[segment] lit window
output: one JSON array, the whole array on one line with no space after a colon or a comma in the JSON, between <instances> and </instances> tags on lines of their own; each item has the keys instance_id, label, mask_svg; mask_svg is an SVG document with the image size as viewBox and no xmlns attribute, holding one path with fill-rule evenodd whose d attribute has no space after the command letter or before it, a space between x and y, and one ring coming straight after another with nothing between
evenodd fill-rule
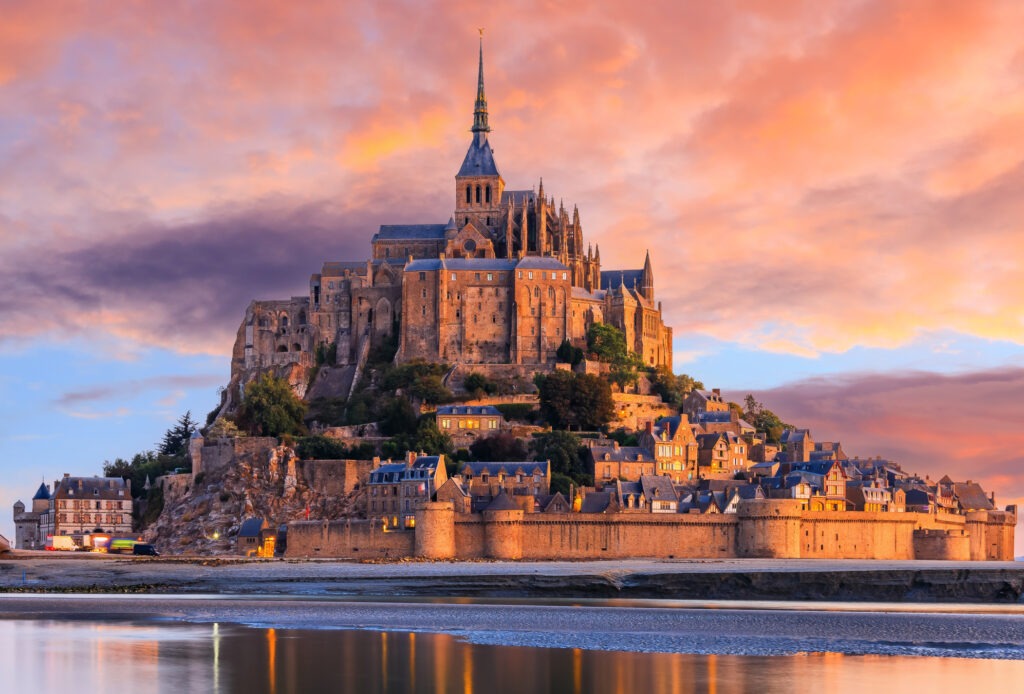
<instances>
[{"instance_id":1,"label":"lit window","mask_svg":"<svg viewBox=\"0 0 1024 694\"><path fill-rule=\"evenodd\" d=\"M493 279L493 273L487 273L486 276L487 281L492 281Z\"/></svg>"},{"instance_id":2,"label":"lit window","mask_svg":"<svg viewBox=\"0 0 1024 694\"><path fill-rule=\"evenodd\" d=\"M530 271L528 273L528 279L533 279L533 273L534 272Z\"/></svg>"},{"instance_id":3,"label":"lit window","mask_svg":"<svg viewBox=\"0 0 1024 694\"><path fill-rule=\"evenodd\" d=\"M456 281L457 278L455 273L451 273L451 281Z\"/></svg>"}]
</instances>

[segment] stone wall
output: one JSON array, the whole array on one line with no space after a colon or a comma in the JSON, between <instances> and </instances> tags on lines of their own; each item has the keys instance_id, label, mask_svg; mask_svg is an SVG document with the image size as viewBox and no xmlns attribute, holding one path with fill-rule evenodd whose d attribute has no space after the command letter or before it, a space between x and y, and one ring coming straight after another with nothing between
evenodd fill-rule
<instances>
[{"instance_id":1,"label":"stone wall","mask_svg":"<svg viewBox=\"0 0 1024 694\"><path fill-rule=\"evenodd\" d=\"M618 393L612 393L615 415L610 425L612 428L619 427L635 430L642 428L649 421L653 421L663 416L671 416L676 413L671 407L663 402L659 396Z\"/></svg>"},{"instance_id":2,"label":"stone wall","mask_svg":"<svg viewBox=\"0 0 1024 694\"><path fill-rule=\"evenodd\" d=\"M945 518L913 513L817 512L801 511L797 500L757 500L740 502L738 514L682 515L628 514L538 514L514 510L486 512L482 514L455 514L449 501L430 503L417 513L415 532L388 532L364 522L290 524L288 556L326 556L348 558L419 556L436 559L577 560L643 557L662 558L720 558L751 557L892 560L929 559L979 559L1012 560L1014 516L1000 512L980 513L974 518L951 517ZM292 528L297 528L298 543L292 544ZM976 545L989 553L979 558Z\"/></svg>"},{"instance_id":3,"label":"stone wall","mask_svg":"<svg viewBox=\"0 0 1024 694\"><path fill-rule=\"evenodd\" d=\"M286 556L290 558L327 557L362 560L367 559L394 559L414 556L415 544L415 533L407 530L384 531L382 525L365 520L342 520L338 521L302 521L289 523Z\"/></svg>"},{"instance_id":4,"label":"stone wall","mask_svg":"<svg viewBox=\"0 0 1024 694\"><path fill-rule=\"evenodd\" d=\"M205 440L201 450L201 470L194 470L195 474L204 471L210 472L224 468L231 464L240 456L265 454L269 456L271 451L279 445L277 439L272 437L236 437L238 438L215 439Z\"/></svg>"},{"instance_id":5,"label":"stone wall","mask_svg":"<svg viewBox=\"0 0 1024 694\"><path fill-rule=\"evenodd\" d=\"M298 474L302 477L310 489L317 493L334 496L342 496L354 490L357 484L365 485L368 480L370 472L376 465L373 460L348 460L299 460L296 465Z\"/></svg>"}]
</instances>

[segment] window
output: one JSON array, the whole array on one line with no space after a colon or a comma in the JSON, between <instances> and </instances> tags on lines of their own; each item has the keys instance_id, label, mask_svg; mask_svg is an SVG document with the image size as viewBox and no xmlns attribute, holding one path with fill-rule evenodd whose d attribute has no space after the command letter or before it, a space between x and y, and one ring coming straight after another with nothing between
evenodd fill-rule
<instances>
[{"instance_id":1,"label":"window","mask_svg":"<svg viewBox=\"0 0 1024 694\"><path fill-rule=\"evenodd\" d=\"M481 201L481 187L477 184L475 191L475 196L476 202L478 205Z\"/></svg>"},{"instance_id":2,"label":"window","mask_svg":"<svg viewBox=\"0 0 1024 694\"><path fill-rule=\"evenodd\" d=\"M425 316L425 305L423 306L421 306L421 315L424 316Z\"/></svg>"},{"instance_id":3,"label":"window","mask_svg":"<svg viewBox=\"0 0 1024 694\"><path fill-rule=\"evenodd\" d=\"M534 272L530 271L528 273L528 279L533 279L533 273Z\"/></svg>"},{"instance_id":4,"label":"window","mask_svg":"<svg viewBox=\"0 0 1024 694\"><path fill-rule=\"evenodd\" d=\"M450 428L450 419L445 418L447 419L442 419L442 428L446 429Z\"/></svg>"},{"instance_id":5,"label":"window","mask_svg":"<svg viewBox=\"0 0 1024 694\"><path fill-rule=\"evenodd\" d=\"M481 277L481 275L479 272L475 272L477 273L474 273L474 278L476 281L480 281Z\"/></svg>"},{"instance_id":6,"label":"window","mask_svg":"<svg viewBox=\"0 0 1024 694\"><path fill-rule=\"evenodd\" d=\"M426 292L425 288L423 289L421 289L421 298L426 298Z\"/></svg>"},{"instance_id":7,"label":"window","mask_svg":"<svg viewBox=\"0 0 1024 694\"><path fill-rule=\"evenodd\" d=\"M493 279L493 273L487 273L486 276L487 281L492 281Z\"/></svg>"},{"instance_id":8,"label":"window","mask_svg":"<svg viewBox=\"0 0 1024 694\"><path fill-rule=\"evenodd\" d=\"M567 280L567 274L566 272L562 272L562 280Z\"/></svg>"},{"instance_id":9,"label":"window","mask_svg":"<svg viewBox=\"0 0 1024 694\"><path fill-rule=\"evenodd\" d=\"M485 199L487 203L491 203L491 186L487 184L485 191ZM488 225L490 222L488 217L488 219Z\"/></svg>"},{"instance_id":10,"label":"window","mask_svg":"<svg viewBox=\"0 0 1024 694\"><path fill-rule=\"evenodd\" d=\"M518 271L518 279L522 279L523 277L523 273L522 271Z\"/></svg>"},{"instance_id":11,"label":"window","mask_svg":"<svg viewBox=\"0 0 1024 694\"><path fill-rule=\"evenodd\" d=\"M488 428L491 429L496 429L497 427L497 420L492 419L488 421Z\"/></svg>"},{"instance_id":12,"label":"window","mask_svg":"<svg viewBox=\"0 0 1024 694\"><path fill-rule=\"evenodd\" d=\"M419 272L419 280L421 281L425 281L426 279L426 272Z\"/></svg>"},{"instance_id":13,"label":"window","mask_svg":"<svg viewBox=\"0 0 1024 694\"><path fill-rule=\"evenodd\" d=\"M471 203L472 199L471 186L467 184L466 189L466 203Z\"/></svg>"},{"instance_id":14,"label":"window","mask_svg":"<svg viewBox=\"0 0 1024 694\"><path fill-rule=\"evenodd\" d=\"M454 273L451 273L451 281L456 281L457 279L456 273L452 272Z\"/></svg>"}]
</instances>

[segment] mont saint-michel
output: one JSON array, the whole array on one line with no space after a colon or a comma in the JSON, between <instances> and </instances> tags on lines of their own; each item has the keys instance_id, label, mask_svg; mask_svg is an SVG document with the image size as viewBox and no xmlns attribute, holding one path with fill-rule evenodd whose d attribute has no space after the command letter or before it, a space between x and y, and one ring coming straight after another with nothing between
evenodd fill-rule
<instances>
[{"instance_id":1,"label":"mont saint-michel","mask_svg":"<svg viewBox=\"0 0 1024 694\"><path fill-rule=\"evenodd\" d=\"M446 222L383 225L371 236L369 258L325 261L303 297L253 301L244 313L232 354L230 380L217 407L199 424L188 413L165 435L158 452L107 464L102 478L63 476L14 508L18 548L131 548L111 535L137 534L146 552L231 553L254 556L323 557L365 560L702 558L1012 560L1016 506L998 507L995 491L942 474L940 461L926 474L905 469L898 461L854 454L829 432L816 432L782 419L751 395L737 404L695 378L673 373L673 329L665 324L651 253L603 264L600 249L584 240L581 212L549 194L539 176L535 187L508 189L491 146L481 41L470 144L454 178L451 214Z\"/></svg>"}]
</instances>

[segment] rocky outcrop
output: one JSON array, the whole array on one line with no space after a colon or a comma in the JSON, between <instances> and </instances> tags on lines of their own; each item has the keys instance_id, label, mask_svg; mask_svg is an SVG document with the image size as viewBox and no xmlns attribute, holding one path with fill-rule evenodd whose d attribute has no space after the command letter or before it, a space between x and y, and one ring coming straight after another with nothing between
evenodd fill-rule
<instances>
[{"instance_id":1,"label":"rocky outcrop","mask_svg":"<svg viewBox=\"0 0 1024 694\"><path fill-rule=\"evenodd\" d=\"M309 485L300 472L302 468L291 447L267 445L238 453L225 465L206 471L187 484L165 485L163 510L155 522L145 530L144 537L166 554L191 554L210 555L234 552L234 541L242 522L249 517L265 518L273 527L308 517L312 519L336 519L356 516L361 488L346 494L326 494Z\"/></svg>"}]
</instances>

